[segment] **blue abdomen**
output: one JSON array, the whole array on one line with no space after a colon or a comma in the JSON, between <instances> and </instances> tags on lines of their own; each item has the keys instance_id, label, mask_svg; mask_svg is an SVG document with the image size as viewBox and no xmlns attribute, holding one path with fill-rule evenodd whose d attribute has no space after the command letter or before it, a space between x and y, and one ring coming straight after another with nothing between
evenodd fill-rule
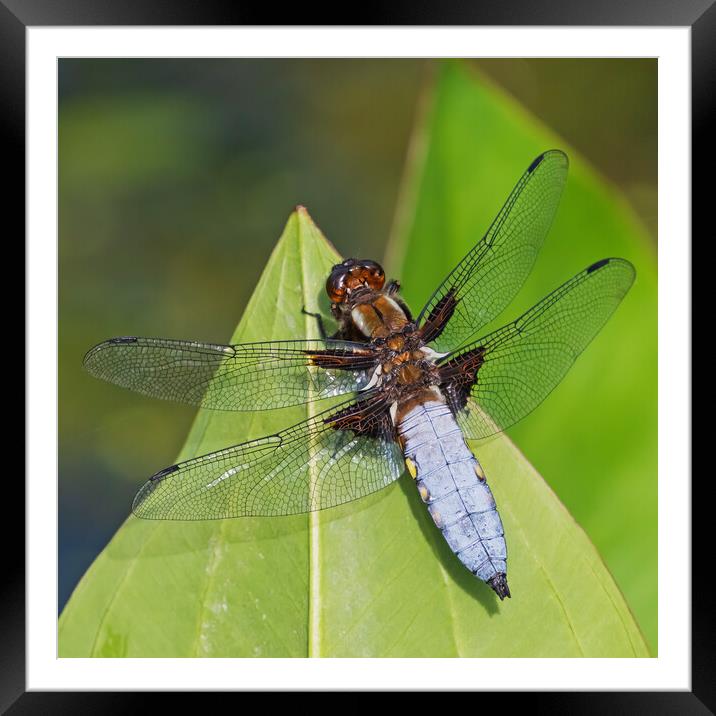
<instances>
[{"instance_id":1,"label":"blue abdomen","mask_svg":"<svg viewBox=\"0 0 716 716\"><path fill-rule=\"evenodd\" d=\"M411 408L405 412L398 426L408 467L435 523L458 558L476 576L489 584L502 599L510 594L506 578L506 564L507 554L502 523L491 491L479 463L468 447L452 412L444 402L432 400Z\"/></svg>"}]
</instances>

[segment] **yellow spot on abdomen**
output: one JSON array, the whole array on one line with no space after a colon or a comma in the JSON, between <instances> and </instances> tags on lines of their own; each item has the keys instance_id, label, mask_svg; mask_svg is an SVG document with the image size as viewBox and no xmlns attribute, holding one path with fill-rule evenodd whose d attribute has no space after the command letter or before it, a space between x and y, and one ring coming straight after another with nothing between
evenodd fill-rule
<instances>
[{"instance_id":1,"label":"yellow spot on abdomen","mask_svg":"<svg viewBox=\"0 0 716 716\"><path fill-rule=\"evenodd\" d=\"M405 462L409 473L414 480L417 476L417 469L415 463L409 458L405 458Z\"/></svg>"}]
</instances>

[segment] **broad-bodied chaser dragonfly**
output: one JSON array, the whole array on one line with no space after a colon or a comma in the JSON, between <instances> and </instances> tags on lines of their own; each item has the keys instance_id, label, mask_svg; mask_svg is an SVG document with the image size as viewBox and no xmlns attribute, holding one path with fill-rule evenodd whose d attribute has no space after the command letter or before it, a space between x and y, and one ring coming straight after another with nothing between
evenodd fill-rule
<instances>
[{"instance_id":1,"label":"broad-bodied chaser dragonfly","mask_svg":"<svg viewBox=\"0 0 716 716\"><path fill-rule=\"evenodd\" d=\"M591 264L514 321L477 339L472 337L507 306L527 278L553 219L566 180L568 161L564 153L554 149L537 157L527 168L487 232L437 288L415 319L400 296L398 281L386 281L384 271L376 261L349 259L333 267L325 286L339 331L329 338L317 313L321 339L276 341L230 345L138 337L113 338L92 348L85 358L85 368L95 376L150 396L221 410L248 411L279 408L346 394L352 397L281 432L172 465L154 474L137 493L132 508L136 516L153 519L196 520L293 514L329 508L375 492L397 480L407 468L435 524L463 564L502 598L511 596L507 581L507 553L503 527L484 472L465 440L485 438L514 424L537 406L560 381L574 361L608 319L633 283L636 271L628 260L607 257Z\"/></svg>"}]
</instances>

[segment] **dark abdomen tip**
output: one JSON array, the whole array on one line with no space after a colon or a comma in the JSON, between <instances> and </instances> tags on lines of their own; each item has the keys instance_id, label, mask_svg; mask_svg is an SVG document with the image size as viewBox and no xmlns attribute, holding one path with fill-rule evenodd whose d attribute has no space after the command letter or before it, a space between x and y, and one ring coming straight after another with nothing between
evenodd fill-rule
<instances>
[{"instance_id":1,"label":"dark abdomen tip","mask_svg":"<svg viewBox=\"0 0 716 716\"><path fill-rule=\"evenodd\" d=\"M506 597L511 598L510 590L507 581L505 573L498 573L488 581L488 585L495 591L501 600L504 600Z\"/></svg>"}]
</instances>

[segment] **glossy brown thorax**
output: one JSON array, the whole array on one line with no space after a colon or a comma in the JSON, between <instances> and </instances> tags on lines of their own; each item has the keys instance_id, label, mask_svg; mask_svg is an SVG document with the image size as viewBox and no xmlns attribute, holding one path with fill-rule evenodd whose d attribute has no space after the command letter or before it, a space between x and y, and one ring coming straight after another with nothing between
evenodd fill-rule
<instances>
[{"instance_id":1,"label":"glossy brown thorax","mask_svg":"<svg viewBox=\"0 0 716 716\"><path fill-rule=\"evenodd\" d=\"M373 340L377 338L387 338L393 334L402 330L409 322L404 310L392 297L380 292L373 292L366 301L362 301L353 307L350 312L350 317L355 326L361 331L366 338Z\"/></svg>"},{"instance_id":2,"label":"glossy brown thorax","mask_svg":"<svg viewBox=\"0 0 716 716\"><path fill-rule=\"evenodd\" d=\"M381 267L374 261L349 259L334 267L326 283L326 290L332 302L331 309L340 326L337 337L348 340L371 343L379 356L378 369L383 393L388 402L400 404L413 400L437 381L436 368L425 347L422 334L412 319L409 310L397 294L398 285L395 281L385 285L385 275Z\"/></svg>"},{"instance_id":3,"label":"glossy brown thorax","mask_svg":"<svg viewBox=\"0 0 716 716\"><path fill-rule=\"evenodd\" d=\"M326 290L331 302L332 313L339 323L339 330L336 336L347 340L364 341L387 337L404 329L411 321L407 308L396 296L398 285L394 281L385 286L385 274L381 266L372 260L362 259L349 259L333 267L326 284Z\"/></svg>"}]
</instances>

